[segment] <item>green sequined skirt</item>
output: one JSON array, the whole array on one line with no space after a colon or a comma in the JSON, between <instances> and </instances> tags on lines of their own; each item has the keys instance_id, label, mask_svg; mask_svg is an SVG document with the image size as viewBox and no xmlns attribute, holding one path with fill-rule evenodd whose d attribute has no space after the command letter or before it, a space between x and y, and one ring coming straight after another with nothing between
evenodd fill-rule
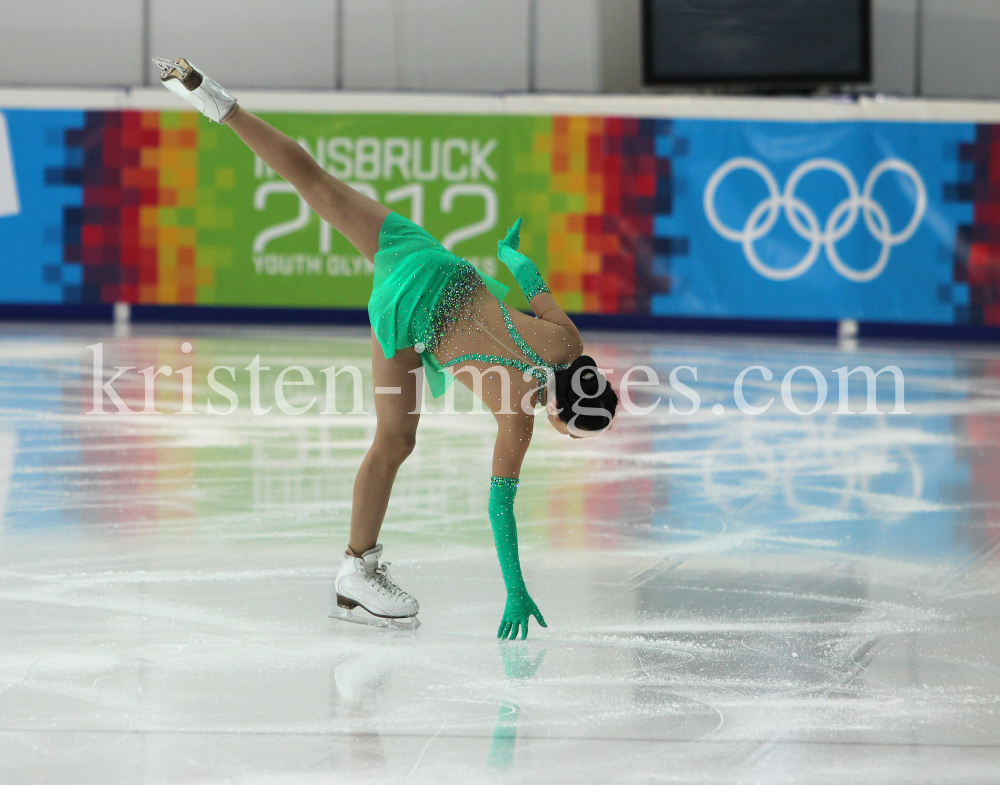
<instances>
[{"instance_id":1,"label":"green sequined skirt","mask_svg":"<svg viewBox=\"0 0 1000 785\"><path fill-rule=\"evenodd\" d=\"M436 398L444 393L452 378L443 370L433 353L441 337L457 318L481 282L501 302L509 291L508 287L481 273L464 260L447 250L422 228L396 213L390 213L384 221L379 238L379 249L374 258L373 290L368 307L371 325L387 359L393 357L397 350L413 346L420 354L432 394Z\"/></svg>"}]
</instances>

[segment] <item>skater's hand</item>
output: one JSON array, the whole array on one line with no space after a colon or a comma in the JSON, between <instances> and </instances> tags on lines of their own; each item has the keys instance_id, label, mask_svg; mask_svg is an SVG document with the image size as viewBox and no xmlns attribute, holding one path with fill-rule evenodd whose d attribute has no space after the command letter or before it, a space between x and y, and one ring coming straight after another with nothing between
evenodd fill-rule
<instances>
[{"instance_id":1,"label":"skater's hand","mask_svg":"<svg viewBox=\"0 0 1000 785\"><path fill-rule=\"evenodd\" d=\"M498 243L498 257L507 267L513 275L518 285L529 302L538 294L550 292L535 263L526 256L517 250L520 243L519 231L524 219L518 218L508 232L505 238Z\"/></svg>"},{"instance_id":2,"label":"skater's hand","mask_svg":"<svg viewBox=\"0 0 1000 785\"><path fill-rule=\"evenodd\" d=\"M548 627L537 606L525 590L508 592L505 610L497 635L498 639L517 640L519 630L522 641L527 637L529 617L533 616L542 627Z\"/></svg>"},{"instance_id":3,"label":"skater's hand","mask_svg":"<svg viewBox=\"0 0 1000 785\"><path fill-rule=\"evenodd\" d=\"M519 217L510 229L504 239L498 242L498 257L501 261L508 262L504 259L505 251L517 251L520 241L519 232L523 219Z\"/></svg>"}]
</instances>

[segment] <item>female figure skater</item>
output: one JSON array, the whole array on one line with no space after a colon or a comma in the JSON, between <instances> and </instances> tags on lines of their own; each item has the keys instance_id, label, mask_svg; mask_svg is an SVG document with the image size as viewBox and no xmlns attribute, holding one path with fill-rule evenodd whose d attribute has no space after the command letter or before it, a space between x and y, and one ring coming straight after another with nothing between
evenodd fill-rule
<instances>
[{"instance_id":1,"label":"female figure skater","mask_svg":"<svg viewBox=\"0 0 1000 785\"><path fill-rule=\"evenodd\" d=\"M346 237L374 266L373 291L368 307L373 333L372 369L376 393L377 433L355 479L349 546L336 578L337 618L400 628L416 628L418 603L389 577L377 542L396 472L413 449L419 416L419 379L412 372L423 365L433 395L440 396L452 378L442 369L449 368L480 396L499 422L493 457L489 513L508 598L497 636L504 639L526 638L529 616L546 626L538 607L527 592L520 568L513 508L521 465L532 435L535 404L545 405L550 423L561 433L579 439L608 429L619 399L587 354L576 327L556 303L535 265L518 251L520 218L499 246L499 258L509 267L537 318L509 310L501 302L509 289L448 251L420 227L356 191L326 172L293 140L243 108L223 88L186 60L157 60L163 85L215 122L227 124L263 162L292 185L318 215ZM372 615L372 621L350 615L357 606Z\"/></svg>"}]
</instances>

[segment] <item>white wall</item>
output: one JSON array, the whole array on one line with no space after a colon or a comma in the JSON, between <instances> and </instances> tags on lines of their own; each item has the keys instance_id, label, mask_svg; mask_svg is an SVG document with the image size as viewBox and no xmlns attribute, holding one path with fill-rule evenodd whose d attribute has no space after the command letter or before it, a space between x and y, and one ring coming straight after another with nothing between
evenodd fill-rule
<instances>
[{"instance_id":1,"label":"white wall","mask_svg":"<svg viewBox=\"0 0 1000 785\"><path fill-rule=\"evenodd\" d=\"M528 89L529 0L342 0L343 87L351 89L431 89L465 91L522 91Z\"/></svg>"},{"instance_id":2,"label":"white wall","mask_svg":"<svg viewBox=\"0 0 1000 785\"><path fill-rule=\"evenodd\" d=\"M1000 0L925 0L922 69L922 94L935 96L978 97L1000 98Z\"/></svg>"},{"instance_id":3,"label":"white wall","mask_svg":"<svg viewBox=\"0 0 1000 785\"><path fill-rule=\"evenodd\" d=\"M73 2L69 0L4 0L0 17L0 85L120 85L141 84L143 80L142 59L144 36L143 4L137 0L118 2Z\"/></svg>"},{"instance_id":4,"label":"white wall","mask_svg":"<svg viewBox=\"0 0 1000 785\"><path fill-rule=\"evenodd\" d=\"M336 38L335 5L328 0L291 0L284 2L261 0L149 0L149 49L151 55L169 58L185 57L203 68L222 84L234 87L285 87L333 89L336 85ZM156 79L155 66L147 61L148 79Z\"/></svg>"},{"instance_id":5,"label":"white wall","mask_svg":"<svg viewBox=\"0 0 1000 785\"><path fill-rule=\"evenodd\" d=\"M428 90L495 92L534 90L542 92L637 92L641 90L641 0L252 0L29 0L6 0L0 22L0 85L137 85L156 81L146 55L190 58L224 84L237 88ZM1000 0L873 0L873 89L889 94L1000 98Z\"/></svg>"},{"instance_id":6,"label":"white wall","mask_svg":"<svg viewBox=\"0 0 1000 785\"><path fill-rule=\"evenodd\" d=\"M544 92L599 92L602 86L601 73L602 51L600 7L602 0L535 0L535 89Z\"/></svg>"},{"instance_id":7,"label":"white wall","mask_svg":"<svg viewBox=\"0 0 1000 785\"><path fill-rule=\"evenodd\" d=\"M873 88L880 92L897 95L915 95L918 87L916 63L917 8L919 0L874 0L872 12L872 46Z\"/></svg>"}]
</instances>

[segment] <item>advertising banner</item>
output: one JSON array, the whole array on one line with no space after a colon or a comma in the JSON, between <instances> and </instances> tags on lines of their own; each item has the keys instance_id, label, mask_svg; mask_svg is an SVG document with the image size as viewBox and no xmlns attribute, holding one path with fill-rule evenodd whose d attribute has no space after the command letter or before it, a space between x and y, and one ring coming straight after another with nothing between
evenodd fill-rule
<instances>
[{"instance_id":1,"label":"advertising banner","mask_svg":"<svg viewBox=\"0 0 1000 785\"><path fill-rule=\"evenodd\" d=\"M968 318L969 292L965 277L956 277L956 241L959 226L972 224L973 204L960 198L961 153L975 138L975 127L953 124L676 122L670 135L657 139L660 149L672 153L674 188L679 192L671 214L657 217L656 235L682 238L684 253L658 258L653 268L670 278L670 291L654 294L651 311L664 314L737 316L772 319L838 319L948 323Z\"/></svg>"},{"instance_id":2,"label":"advertising banner","mask_svg":"<svg viewBox=\"0 0 1000 785\"><path fill-rule=\"evenodd\" d=\"M347 114L286 113L261 115L299 142L325 170L422 225L455 253L508 284L514 281L496 260L496 243L517 216L525 217L522 250L537 261L558 300L570 313L811 320L843 319L924 324L1000 324L1000 194L1000 133L995 126L936 122L796 122L566 116ZM370 294L372 266L227 129L183 112L0 110L0 303L106 303L363 309ZM527 307L515 287L510 304Z\"/></svg>"}]
</instances>

